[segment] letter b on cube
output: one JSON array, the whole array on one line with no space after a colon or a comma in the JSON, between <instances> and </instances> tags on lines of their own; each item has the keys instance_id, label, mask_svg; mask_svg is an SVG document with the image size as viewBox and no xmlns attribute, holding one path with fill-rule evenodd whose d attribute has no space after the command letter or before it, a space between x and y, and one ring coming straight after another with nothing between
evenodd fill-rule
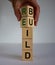
<instances>
[{"instance_id":1,"label":"letter b on cube","mask_svg":"<svg viewBox=\"0 0 55 65\"><path fill-rule=\"evenodd\" d=\"M34 15L34 10L32 6L23 6L21 9L21 15L24 16L28 16L33 17Z\"/></svg>"}]
</instances>

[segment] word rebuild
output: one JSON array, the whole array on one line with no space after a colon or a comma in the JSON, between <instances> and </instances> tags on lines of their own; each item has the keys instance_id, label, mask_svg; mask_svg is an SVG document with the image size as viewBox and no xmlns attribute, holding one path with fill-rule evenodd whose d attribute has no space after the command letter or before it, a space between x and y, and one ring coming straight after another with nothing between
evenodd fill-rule
<instances>
[{"instance_id":1,"label":"word rebuild","mask_svg":"<svg viewBox=\"0 0 55 65\"><path fill-rule=\"evenodd\" d=\"M32 51L33 47L33 33L34 21L34 17L33 19L34 14L34 10L32 6L26 5L27 6L23 6L21 9L21 14L22 16L20 24L22 28L22 59L28 61L33 59L33 49Z\"/></svg>"}]
</instances>

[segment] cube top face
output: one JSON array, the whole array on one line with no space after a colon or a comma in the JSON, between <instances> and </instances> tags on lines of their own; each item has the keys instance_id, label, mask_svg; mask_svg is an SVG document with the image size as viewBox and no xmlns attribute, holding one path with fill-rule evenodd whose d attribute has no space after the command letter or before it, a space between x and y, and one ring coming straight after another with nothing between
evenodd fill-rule
<instances>
[{"instance_id":1,"label":"cube top face","mask_svg":"<svg viewBox=\"0 0 55 65\"><path fill-rule=\"evenodd\" d=\"M22 17L21 20L20 26L23 28L24 27L34 27L34 18L32 17Z\"/></svg>"},{"instance_id":2,"label":"cube top face","mask_svg":"<svg viewBox=\"0 0 55 65\"><path fill-rule=\"evenodd\" d=\"M33 17L34 15L34 10L32 6L23 6L21 9L21 15L24 16L28 16Z\"/></svg>"}]
</instances>

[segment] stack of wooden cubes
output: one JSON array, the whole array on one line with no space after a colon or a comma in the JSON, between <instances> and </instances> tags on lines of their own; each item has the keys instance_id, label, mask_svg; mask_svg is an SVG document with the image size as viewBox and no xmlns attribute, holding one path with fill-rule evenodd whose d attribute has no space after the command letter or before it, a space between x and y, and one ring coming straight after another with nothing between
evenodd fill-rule
<instances>
[{"instance_id":1,"label":"stack of wooden cubes","mask_svg":"<svg viewBox=\"0 0 55 65\"><path fill-rule=\"evenodd\" d=\"M21 14L22 16L20 24L22 29L22 59L26 61L32 60L33 58L33 33L34 21L34 17L33 19L34 14L34 10L32 6L26 5L27 6L23 6L21 9Z\"/></svg>"}]
</instances>

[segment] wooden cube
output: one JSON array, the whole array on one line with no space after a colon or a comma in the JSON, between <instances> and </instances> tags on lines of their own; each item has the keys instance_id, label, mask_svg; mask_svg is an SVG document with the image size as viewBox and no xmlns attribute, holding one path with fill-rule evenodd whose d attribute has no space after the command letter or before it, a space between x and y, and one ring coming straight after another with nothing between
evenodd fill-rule
<instances>
[{"instance_id":1,"label":"wooden cube","mask_svg":"<svg viewBox=\"0 0 55 65\"><path fill-rule=\"evenodd\" d=\"M20 26L23 27L34 27L34 18L30 17L22 17L20 22Z\"/></svg>"},{"instance_id":2,"label":"wooden cube","mask_svg":"<svg viewBox=\"0 0 55 65\"><path fill-rule=\"evenodd\" d=\"M24 50L25 49L29 50L33 48L33 39L22 39L22 49Z\"/></svg>"},{"instance_id":3,"label":"wooden cube","mask_svg":"<svg viewBox=\"0 0 55 65\"><path fill-rule=\"evenodd\" d=\"M22 53L22 60L26 61L30 61L33 60L33 54L32 50L23 50Z\"/></svg>"},{"instance_id":4,"label":"wooden cube","mask_svg":"<svg viewBox=\"0 0 55 65\"><path fill-rule=\"evenodd\" d=\"M30 38L28 39L33 38L33 30L30 26L29 28L22 28L22 38L25 39Z\"/></svg>"},{"instance_id":5,"label":"wooden cube","mask_svg":"<svg viewBox=\"0 0 55 65\"><path fill-rule=\"evenodd\" d=\"M28 16L29 18L29 16L33 17L34 15L34 11L33 7L28 5L29 6L25 5L27 6L23 6L21 9L21 15L27 17Z\"/></svg>"}]
</instances>

